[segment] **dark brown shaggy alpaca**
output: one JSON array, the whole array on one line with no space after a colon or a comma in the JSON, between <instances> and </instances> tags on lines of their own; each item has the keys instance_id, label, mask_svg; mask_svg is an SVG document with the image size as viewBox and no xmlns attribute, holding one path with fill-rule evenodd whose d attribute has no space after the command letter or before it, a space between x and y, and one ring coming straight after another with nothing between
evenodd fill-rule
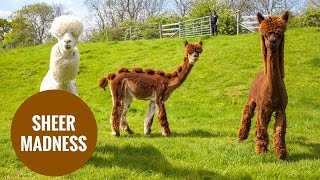
<instances>
[{"instance_id":1,"label":"dark brown shaggy alpaca","mask_svg":"<svg viewBox=\"0 0 320 180\"><path fill-rule=\"evenodd\" d=\"M288 97L283 79L284 77L284 31L285 33L288 19L288 11L283 16L273 16L265 18L258 12L257 16L259 23L259 30L261 34L261 48L265 67L263 72L259 73L253 82L250 91L248 100L244 108L240 128L238 134L238 141L240 142L247 139L251 124L251 119L254 115L255 108L257 108L256 139L256 153L260 154L266 152L269 141L268 136L268 125L271 119L273 113L275 113L274 138L274 144L275 152L279 157L281 159L285 160L287 155L285 139L286 129L286 113L285 111L287 104Z\"/></svg>"},{"instance_id":2,"label":"dark brown shaggy alpaca","mask_svg":"<svg viewBox=\"0 0 320 180\"><path fill-rule=\"evenodd\" d=\"M189 44L185 42L186 57L184 59L184 63L178 67L176 72L170 73L166 73L160 70L156 71L152 69L148 69L134 68L131 72L126 68L122 68L118 70L118 74L111 73L100 79L99 86L104 89L107 85L109 80L111 80L110 87L113 103L113 108L110 120L112 135L120 136L120 127L131 135L133 133L126 120L126 115L133 97L144 100L150 100L150 103L147 109L146 117L144 123L144 133L148 135L151 131L151 126L153 122L153 117L156 111L161 127L163 136L167 136L170 135L170 131L164 103L169 97L172 92L182 84L190 72L194 64L199 59L199 55L202 51L202 41L198 44Z\"/></svg>"}]
</instances>

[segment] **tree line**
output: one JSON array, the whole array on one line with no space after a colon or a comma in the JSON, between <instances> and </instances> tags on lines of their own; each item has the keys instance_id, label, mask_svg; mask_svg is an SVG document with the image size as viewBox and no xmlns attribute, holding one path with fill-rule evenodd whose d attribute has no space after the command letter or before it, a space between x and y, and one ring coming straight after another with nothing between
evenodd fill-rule
<instances>
[{"instance_id":1,"label":"tree line","mask_svg":"<svg viewBox=\"0 0 320 180\"><path fill-rule=\"evenodd\" d=\"M320 26L320 0L307 0L306 4L301 4L299 0L249 0L245 1L241 0L163 0L84 0L83 4L89 12L86 17L87 22L83 40L88 41L103 41L133 39L143 39L159 38L159 24L172 23L192 18L207 16L214 10L219 14L219 32L222 34L236 34L236 25L235 12L240 12L241 15L251 15L261 11L264 14L279 14L286 10L290 11L292 16L289 27ZM9 45L35 45L50 41L50 37L48 30L54 18L64 14L73 14L60 4L35 3L23 7L12 13L8 20L0 18L0 44L3 48Z\"/></svg>"}]
</instances>

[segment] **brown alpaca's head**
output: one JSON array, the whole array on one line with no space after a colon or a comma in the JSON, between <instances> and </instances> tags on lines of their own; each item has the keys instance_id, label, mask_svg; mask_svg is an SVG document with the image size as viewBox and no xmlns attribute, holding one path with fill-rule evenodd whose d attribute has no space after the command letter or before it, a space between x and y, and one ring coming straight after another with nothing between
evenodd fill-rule
<instances>
[{"instance_id":1,"label":"brown alpaca's head","mask_svg":"<svg viewBox=\"0 0 320 180\"><path fill-rule=\"evenodd\" d=\"M257 13L257 17L259 24L259 31L260 31L265 48L268 48L272 50L276 50L280 45L282 43L287 24L289 14L287 10L282 16L273 16L265 18L261 13Z\"/></svg>"},{"instance_id":2,"label":"brown alpaca's head","mask_svg":"<svg viewBox=\"0 0 320 180\"><path fill-rule=\"evenodd\" d=\"M202 44L201 40L198 44L189 44L186 40L185 45L186 54L189 64L193 65L198 59L200 54L202 51Z\"/></svg>"}]
</instances>

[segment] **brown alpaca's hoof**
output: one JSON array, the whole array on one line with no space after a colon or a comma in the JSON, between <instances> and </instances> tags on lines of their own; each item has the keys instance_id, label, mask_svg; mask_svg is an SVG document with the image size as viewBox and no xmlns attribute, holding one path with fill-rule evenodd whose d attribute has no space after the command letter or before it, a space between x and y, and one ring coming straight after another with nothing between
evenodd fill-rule
<instances>
[{"instance_id":1,"label":"brown alpaca's hoof","mask_svg":"<svg viewBox=\"0 0 320 180\"><path fill-rule=\"evenodd\" d=\"M262 154L267 153L268 150L267 147L258 147L260 148L256 147L256 152L255 150L256 154Z\"/></svg>"},{"instance_id":2,"label":"brown alpaca's hoof","mask_svg":"<svg viewBox=\"0 0 320 180\"><path fill-rule=\"evenodd\" d=\"M125 130L128 134L134 134L134 131L133 131L129 128Z\"/></svg>"},{"instance_id":3,"label":"brown alpaca's hoof","mask_svg":"<svg viewBox=\"0 0 320 180\"><path fill-rule=\"evenodd\" d=\"M237 138L239 144L240 143L241 143L249 137L245 135L244 136L239 134Z\"/></svg>"},{"instance_id":4,"label":"brown alpaca's hoof","mask_svg":"<svg viewBox=\"0 0 320 180\"><path fill-rule=\"evenodd\" d=\"M245 139L246 141L246 138L239 138L237 139L238 143L242 143Z\"/></svg>"},{"instance_id":5,"label":"brown alpaca's hoof","mask_svg":"<svg viewBox=\"0 0 320 180\"><path fill-rule=\"evenodd\" d=\"M144 132L145 136L146 135L152 134L150 133L152 132L150 128L149 129L145 129Z\"/></svg>"},{"instance_id":6,"label":"brown alpaca's hoof","mask_svg":"<svg viewBox=\"0 0 320 180\"><path fill-rule=\"evenodd\" d=\"M287 155L285 154L281 155L280 154L279 159L285 161L287 157Z\"/></svg>"},{"instance_id":7,"label":"brown alpaca's hoof","mask_svg":"<svg viewBox=\"0 0 320 180\"><path fill-rule=\"evenodd\" d=\"M170 134L170 130L166 131L164 131L162 132L162 136L166 137L170 136L171 132Z\"/></svg>"},{"instance_id":8,"label":"brown alpaca's hoof","mask_svg":"<svg viewBox=\"0 0 320 180\"><path fill-rule=\"evenodd\" d=\"M113 136L115 136L119 137L120 135L120 133L118 132L113 132L115 131L111 132L112 137Z\"/></svg>"},{"instance_id":9,"label":"brown alpaca's hoof","mask_svg":"<svg viewBox=\"0 0 320 180\"><path fill-rule=\"evenodd\" d=\"M276 153L279 159L282 160L286 160L287 156L287 152L284 148L283 150L282 150L277 151L276 149Z\"/></svg>"}]
</instances>

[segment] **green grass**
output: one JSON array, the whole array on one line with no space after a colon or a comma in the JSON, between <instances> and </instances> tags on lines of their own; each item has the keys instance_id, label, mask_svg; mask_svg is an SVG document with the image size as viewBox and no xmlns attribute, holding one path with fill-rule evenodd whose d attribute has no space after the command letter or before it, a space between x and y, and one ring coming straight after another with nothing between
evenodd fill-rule
<instances>
[{"instance_id":1,"label":"green grass","mask_svg":"<svg viewBox=\"0 0 320 180\"><path fill-rule=\"evenodd\" d=\"M95 116L98 127L98 141L92 158L80 169L61 178L74 179L173 179L320 179L320 54L319 43L320 31L316 28L290 30L286 33L285 56L285 81L289 98L287 110L287 119L288 123L287 134L288 161L284 162L276 158L271 141L268 154L258 155L254 153L255 137L254 122L248 140L241 144L237 143L236 136L240 121L243 106L246 101L249 87L256 74L264 68L260 53L260 39L258 34L250 34L235 36L206 37L189 39L190 43L203 40L204 44L202 55L184 84L174 92L166 103L166 107L172 135L168 138L162 137L157 119L154 122L152 135L148 136L143 135L143 121L148 102L134 100L127 117L129 125L137 133L131 136L121 131L121 137L117 138L110 135L109 119L111 110L111 96L109 91L105 92L96 86L100 77L109 72L116 72L121 66L161 69L173 72L182 61L184 55L182 39L170 39L78 44L81 54L80 74L77 79L79 95L89 105ZM48 69L51 45L39 46L0 51L0 93L0 179L46 179L47 177L32 172L19 161L12 148L10 137L10 128L12 119L16 110L25 99L38 92L41 81ZM270 140L273 136L272 129L274 121L271 121L269 128Z\"/></svg>"}]
</instances>

